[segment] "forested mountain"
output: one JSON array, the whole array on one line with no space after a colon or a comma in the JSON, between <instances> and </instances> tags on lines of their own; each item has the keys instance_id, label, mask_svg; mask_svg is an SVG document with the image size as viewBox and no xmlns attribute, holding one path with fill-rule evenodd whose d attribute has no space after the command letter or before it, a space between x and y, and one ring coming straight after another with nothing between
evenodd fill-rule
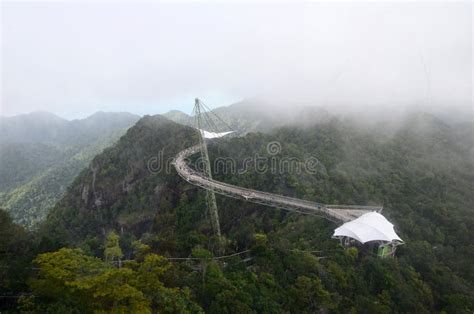
<instances>
[{"instance_id":1,"label":"forested mountain","mask_svg":"<svg viewBox=\"0 0 474 314\"><path fill-rule=\"evenodd\" d=\"M126 113L109 113L99 112L85 119L68 121L47 112L37 112L29 114L0 118L0 206L9 211L15 221L30 227L41 221L62 195L75 176L87 165L94 156L113 143L124 133L126 129L138 120L138 116Z\"/></svg>"},{"instance_id":2,"label":"forested mountain","mask_svg":"<svg viewBox=\"0 0 474 314\"><path fill-rule=\"evenodd\" d=\"M256 0L234 1L28 1L0 1L0 314L195 314L281 314L474 314L474 137L472 1L304 1ZM95 112L103 109L126 112Z\"/></svg>"},{"instance_id":3,"label":"forested mountain","mask_svg":"<svg viewBox=\"0 0 474 314\"><path fill-rule=\"evenodd\" d=\"M37 240L25 258L40 253L34 262L41 271L28 274L6 274L5 282L25 280L30 275L30 285L1 287L9 293L31 292L34 297L21 297L18 303L21 309L41 311L48 309L86 311L198 312L202 310L213 313L272 312L435 312L470 313L474 308L473 246L469 230L474 229L472 184L474 180L474 164L471 147L464 145L457 129L428 114L415 114L406 119L395 132L377 133L378 127L362 128L356 123L334 117L309 126L287 126L268 133L250 133L245 136L215 141L209 145L211 160L220 157L233 158L239 168L247 157L265 156L269 167L273 159L295 158L300 164L312 156L320 161L317 172L257 171L251 167L242 173L214 168L214 178L229 183L325 203L384 204L384 214L394 223L404 242L394 259L379 259L359 248L344 249L330 236L338 224L316 217L310 217L218 196L221 225L226 241L224 251L219 250L208 219L204 192L181 179L172 168L158 168L158 159L168 161L182 149L197 142L196 132L191 128L174 123L160 116L145 116L115 144L94 158L87 169L83 170L51 212L35 236ZM271 156L266 148L268 143L277 141L282 151ZM212 256L240 254L216 261ZM162 256L194 259L168 261ZM6 253L10 250L7 234Z\"/></svg>"}]
</instances>

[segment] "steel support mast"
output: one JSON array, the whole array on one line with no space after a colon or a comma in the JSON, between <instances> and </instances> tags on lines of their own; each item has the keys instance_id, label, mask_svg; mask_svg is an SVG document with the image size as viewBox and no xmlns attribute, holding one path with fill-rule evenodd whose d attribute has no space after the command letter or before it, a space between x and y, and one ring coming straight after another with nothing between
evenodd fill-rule
<instances>
[{"instance_id":1,"label":"steel support mast","mask_svg":"<svg viewBox=\"0 0 474 314\"><path fill-rule=\"evenodd\" d=\"M197 97L195 100L194 113L196 121L196 126L200 134L199 139L199 143L202 162L204 166L203 172L204 176L211 180L212 180L212 176L209 156L207 146L206 140L202 131L203 129L203 110L202 110L200 101ZM208 206L210 215L211 223L214 232L218 237L219 241L221 241L221 234L219 218L217 207L216 199L214 191L210 190L206 190L206 199Z\"/></svg>"}]
</instances>

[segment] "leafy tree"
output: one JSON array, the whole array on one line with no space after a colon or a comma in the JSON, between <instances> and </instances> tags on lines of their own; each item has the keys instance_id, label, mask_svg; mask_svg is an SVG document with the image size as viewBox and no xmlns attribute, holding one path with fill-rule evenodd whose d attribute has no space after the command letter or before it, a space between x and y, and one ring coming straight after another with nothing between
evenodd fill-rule
<instances>
[{"instance_id":1,"label":"leafy tree","mask_svg":"<svg viewBox=\"0 0 474 314\"><path fill-rule=\"evenodd\" d=\"M30 262L34 255L30 237L23 227L15 224L7 212L0 208L0 293L7 298L0 299L0 312L14 305L14 298L8 297L17 295L26 290L26 279L31 272Z\"/></svg>"},{"instance_id":2,"label":"leafy tree","mask_svg":"<svg viewBox=\"0 0 474 314\"><path fill-rule=\"evenodd\" d=\"M67 308L69 312L117 312L150 313L154 312L167 313L200 312L200 307L191 300L190 290L177 287L166 287L162 281L163 275L173 267L164 257L153 254L147 255L143 261L126 263L123 268L117 268L107 262L95 257L88 256L79 249L64 248L59 251L41 254L34 260L40 269L37 276L31 280L30 286L35 298L31 299L24 298L21 303L22 308L38 311Z\"/></svg>"},{"instance_id":3,"label":"leafy tree","mask_svg":"<svg viewBox=\"0 0 474 314\"><path fill-rule=\"evenodd\" d=\"M119 242L119 236L113 231L112 231L107 234L105 246L104 254L106 261L117 261L119 265L120 268L121 266L121 260L123 257L123 253L120 247Z\"/></svg>"},{"instance_id":4,"label":"leafy tree","mask_svg":"<svg viewBox=\"0 0 474 314\"><path fill-rule=\"evenodd\" d=\"M301 313L307 312L308 313L313 313L325 309L329 306L331 306L331 302L330 293L325 290L319 278L310 278L306 276L299 276L290 288L289 293L291 302L289 306L292 309L296 312Z\"/></svg>"}]
</instances>

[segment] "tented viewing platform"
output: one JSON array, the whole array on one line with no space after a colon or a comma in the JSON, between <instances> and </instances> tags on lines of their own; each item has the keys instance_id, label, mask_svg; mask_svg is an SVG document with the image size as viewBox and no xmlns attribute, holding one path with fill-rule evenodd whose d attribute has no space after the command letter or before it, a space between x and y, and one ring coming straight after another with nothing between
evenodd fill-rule
<instances>
[{"instance_id":1,"label":"tented viewing platform","mask_svg":"<svg viewBox=\"0 0 474 314\"><path fill-rule=\"evenodd\" d=\"M368 212L353 220L345 223L334 231L333 237L340 239L342 244L349 246L353 239L362 244L370 243L372 244L378 244L377 254L382 257L393 255L396 246L404 243L402 239L398 236L394 230L394 227L384 216L377 212Z\"/></svg>"}]
</instances>

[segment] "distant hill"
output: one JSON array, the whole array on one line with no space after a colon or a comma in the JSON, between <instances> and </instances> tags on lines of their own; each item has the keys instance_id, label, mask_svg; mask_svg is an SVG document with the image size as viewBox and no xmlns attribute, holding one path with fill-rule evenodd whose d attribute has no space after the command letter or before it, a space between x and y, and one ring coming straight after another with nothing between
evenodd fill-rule
<instances>
[{"instance_id":1,"label":"distant hill","mask_svg":"<svg viewBox=\"0 0 474 314\"><path fill-rule=\"evenodd\" d=\"M278 125L277 121L285 121L286 124L289 121L286 116L283 120L283 117L277 113L266 110L258 109L263 107L251 101L244 101L238 103L213 109L212 112L219 116L224 121L219 121L211 114L217 127L222 131L226 131L230 128L239 134L243 134L256 131L269 131ZM188 126L195 127L195 118L187 114L177 110L174 110L164 114L165 117L175 122ZM204 125L203 128L210 130L208 125Z\"/></svg>"},{"instance_id":2,"label":"distant hill","mask_svg":"<svg viewBox=\"0 0 474 314\"><path fill-rule=\"evenodd\" d=\"M0 117L0 141L4 143L29 143L33 142L59 144L75 144L77 141L82 142L93 139L105 132L130 126L138 120L139 116L130 113L122 112L117 113L113 112L98 112L86 118L68 121L53 114L48 112L35 112L28 114L24 114L11 117Z\"/></svg>"},{"instance_id":3,"label":"distant hill","mask_svg":"<svg viewBox=\"0 0 474 314\"><path fill-rule=\"evenodd\" d=\"M48 112L35 112L30 114L26 114L10 117L0 117L0 206L9 211L14 220L26 226L31 227L44 218L47 213L66 190L73 179L90 161L92 157L117 140L126 130L138 120L138 116L127 113L110 113L98 112L84 119L68 121Z\"/></svg>"},{"instance_id":4,"label":"distant hill","mask_svg":"<svg viewBox=\"0 0 474 314\"><path fill-rule=\"evenodd\" d=\"M168 119L177 123L189 126L193 126L194 124L194 118L191 116L181 111L177 110L172 110L162 115Z\"/></svg>"},{"instance_id":5,"label":"distant hill","mask_svg":"<svg viewBox=\"0 0 474 314\"><path fill-rule=\"evenodd\" d=\"M7 142L18 143L23 142L56 142L65 136L64 131L67 127L68 121L53 114L48 112L32 112L34 113L25 114L9 117L0 117L0 142Z\"/></svg>"},{"instance_id":6,"label":"distant hill","mask_svg":"<svg viewBox=\"0 0 474 314\"><path fill-rule=\"evenodd\" d=\"M272 104L262 103L256 100L245 100L228 106L217 107L211 111L220 117L223 121L219 121L211 112L210 116L214 117L214 121L219 131L226 131L232 129L238 135L242 135L251 132L270 132L275 129L284 126L310 126L335 117L322 108L301 105L284 107L280 104L272 106ZM195 118L187 114L177 110L173 110L163 115L167 118L175 122L188 126L195 127ZM204 125L204 129L209 129L208 125Z\"/></svg>"}]
</instances>

